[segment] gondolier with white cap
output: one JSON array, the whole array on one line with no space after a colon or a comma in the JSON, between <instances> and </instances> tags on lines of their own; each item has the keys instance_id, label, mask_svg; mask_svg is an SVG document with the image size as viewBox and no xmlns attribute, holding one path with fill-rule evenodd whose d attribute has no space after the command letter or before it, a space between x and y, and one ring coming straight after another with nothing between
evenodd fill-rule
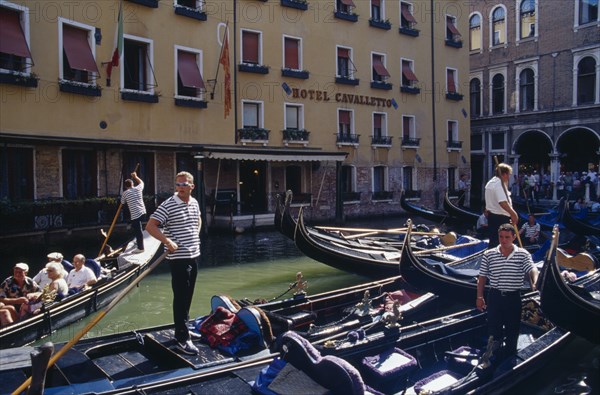
<instances>
[{"instance_id":1,"label":"gondolier with white cap","mask_svg":"<svg viewBox=\"0 0 600 395\"><path fill-rule=\"evenodd\" d=\"M512 207L512 203L508 189L508 183L513 169L507 164L503 163L499 163L496 167L495 176L489 180L485 187L485 203L486 207L489 212L488 221L489 249L498 245L498 235L497 231L500 225L507 223L511 223L516 227L518 223L518 215Z\"/></svg>"}]
</instances>

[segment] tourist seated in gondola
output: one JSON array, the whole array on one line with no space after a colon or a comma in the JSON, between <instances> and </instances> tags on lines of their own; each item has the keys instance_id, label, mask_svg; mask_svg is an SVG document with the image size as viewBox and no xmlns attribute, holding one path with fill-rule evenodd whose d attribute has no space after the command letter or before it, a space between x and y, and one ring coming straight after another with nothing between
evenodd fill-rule
<instances>
[{"instance_id":1,"label":"tourist seated in gondola","mask_svg":"<svg viewBox=\"0 0 600 395\"><path fill-rule=\"evenodd\" d=\"M29 294L30 301L27 306L21 309L21 319L31 315L40 314L43 305L56 301L60 301L64 297L68 295L68 286L63 274L64 270L60 262L49 262L46 266L46 272L50 282L43 286L40 292Z\"/></svg>"},{"instance_id":2,"label":"tourist seated in gondola","mask_svg":"<svg viewBox=\"0 0 600 395\"><path fill-rule=\"evenodd\" d=\"M484 208L482 213L479 217L477 221L476 228L477 237L483 238L487 237L488 233L488 218L489 212L488 210Z\"/></svg>"},{"instance_id":3,"label":"tourist seated in gondola","mask_svg":"<svg viewBox=\"0 0 600 395\"><path fill-rule=\"evenodd\" d=\"M86 260L85 256L81 254L76 254L73 259L74 269L70 271L67 277L67 282L69 290L69 294L74 294L79 292L96 283L97 281L96 275L94 273L89 267L85 266L85 262Z\"/></svg>"},{"instance_id":4,"label":"tourist seated in gondola","mask_svg":"<svg viewBox=\"0 0 600 395\"><path fill-rule=\"evenodd\" d=\"M21 315L21 310L25 310L30 301L40 289L38 285L31 278L26 276L29 270L29 266L25 263L17 263L13 268L13 275L4 280L0 286L0 302L5 306L3 310L7 310L6 306L12 306L17 313L17 317ZM11 317L14 323L14 316L11 315ZM6 313L4 313L5 320L7 317ZM9 308L9 312L13 311Z\"/></svg>"},{"instance_id":5,"label":"tourist seated in gondola","mask_svg":"<svg viewBox=\"0 0 600 395\"><path fill-rule=\"evenodd\" d=\"M63 260L63 254L56 252L47 254L48 261L44 267L32 279L37 283L39 287L43 289L47 285L53 281L48 277L47 270L48 266L52 263L58 263L62 273L62 277L66 277L68 275L69 271L73 269L73 267L70 262ZM69 269L65 268L69 267Z\"/></svg>"},{"instance_id":6,"label":"tourist seated in gondola","mask_svg":"<svg viewBox=\"0 0 600 395\"><path fill-rule=\"evenodd\" d=\"M17 321L18 317L16 310L14 306L8 305L3 304L5 303L0 302L0 328L7 326Z\"/></svg>"},{"instance_id":7,"label":"tourist seated in gondola","mask_svg":"<svg viewBox=\"0 0 600 395\"><path fill-rule=\"evenodd\" d=\"M539 238L541 227L536 221L534 214L529 214L528 218L528 222L523 224L519 232L522 235L524 235L523 243L528 245L539 244Z\"/></svg>"}]
</instances>

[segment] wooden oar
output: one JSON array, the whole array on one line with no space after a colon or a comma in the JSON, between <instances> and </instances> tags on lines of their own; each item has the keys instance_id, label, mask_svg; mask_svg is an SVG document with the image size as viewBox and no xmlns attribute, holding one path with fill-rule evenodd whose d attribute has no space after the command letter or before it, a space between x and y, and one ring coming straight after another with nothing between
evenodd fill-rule
<instances>
[{"instance_id":1,"label":"wooden oar","mask_svg":"<svg viewBox=\"0 0 600 395\"><path fill-rule=\"evenodd\" d=\"M356 234L348 236L345 236L341 235L345 238L343 239L349 240L362 237L371 236L376 234L387 233L395 233L408 230L406 229L408 228L398 228L394 229L376 231L372 231L361 233Z\"/></svg>"},{"instance_id":2,"label":"wooden oar","mask_svg":"<svg viewBox=\"0 0 600 395\"><path fill-rule=\"evenodd\" d=\"M446 250L458 248L468 246L476 245L480 243L481 243L481 239L476 241L454 245L441 247L419 251L414 252L413 254L417 255L421 255L433 252L445 251Z\"/></svg>"},{"instance_id":3,"label":"wooden oar","mask_svg":"<svg viewBox=\"0 0 600 395\"><path fill-rule=\"evenodd\" d=\"M82 329L64 346L57 352L52 357L48 363L48 369L90 330L122 299L147 275L162 262L169 253L169 251L166 251L144 271L136 278L102 310ZM11 395L17 395L26 390L31 383L31 376L24 382Z\"/></svg>"},{"instance_id":4,"label":"wooden oar","mask_svg":"<svg viewBox=\"0 0 600 395\"><path fill-rule=\"evenodd\" d=\"M361 232L388 232L393 229L385 229L363 228L351 228L343 227L321 226L315 226L316 229L318 229L336 231Z\"/></svg>"},{"instance_id":5,"label":"wooden oar","mask_svg":"<svg viewBox=\"0 0 600 395\"><path fill-rule=\"evenodd\" d=\"M494 155L494 159L496 166L497 170L496 171L497 175L500 180L501 185L507 199L507 204L511 201L506 187L501 177L501 173L498 167L499 164L498 159L496 155ZM521 240L519 231L518 226L517 224L513 224L517 238L520 247L523 248L523 244Z\"/></svg>"},{"instance_id":6,"label":"wooden oar","mask_svg":"<svg viewBox=\"0 0 600 395\"><path fill-rule=\"evenodd\" d=\"M102 254L110 236L113 230L120 213L123 205L120 201L116 212L108 232L105 237L104 241L97 256L103 255ZM137 173L138 170L140 165L138 162L134 170Z\"/></svg>"}]
</instances>

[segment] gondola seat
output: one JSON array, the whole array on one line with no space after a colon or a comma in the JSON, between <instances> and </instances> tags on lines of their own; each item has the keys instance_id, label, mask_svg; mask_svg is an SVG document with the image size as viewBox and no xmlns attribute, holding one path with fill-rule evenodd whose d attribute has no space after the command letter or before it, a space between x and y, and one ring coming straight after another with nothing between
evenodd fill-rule
<instances>
[{"instance_id":1,"label":"gondola seat","mask_svg":"<svg viewBox=\"0 0 600 395\"><path fill-rule=\"evenodd\" d=\"M465 376L461 374L450 370L442 370L424 378L416 382L414 386L414 391L416 394L434 392L440 391L453 385Z\"/></svg>"},{"instance_id":2,"label":"gondola seat","mask_svg":"<svg viewBox=\"0 0 600 395\"><path fill-rule=\"evenodd\" d=\"M361 362L362 368L364 372L364 376L369 382L373 384L376 389L387 393L392 392L396 392L398 386L404 387L409 374L417 368L417 361L413 356L398 348L392 348L377 355L364 357Z\"/></svg>"},{"instance_id":3,"label":"gondola seat","mask_svg":"<svg viewBox=\"0 0 600 395\"><path fill-rule=\"evenodd\" d=\"M446 351L445 359L448 365L451 370L465 375L472 371L477 365L479 361L480 351L479 349L474 348L467 346L462 346L457 349L447 352Z\"/></svg>"}]
</instances>

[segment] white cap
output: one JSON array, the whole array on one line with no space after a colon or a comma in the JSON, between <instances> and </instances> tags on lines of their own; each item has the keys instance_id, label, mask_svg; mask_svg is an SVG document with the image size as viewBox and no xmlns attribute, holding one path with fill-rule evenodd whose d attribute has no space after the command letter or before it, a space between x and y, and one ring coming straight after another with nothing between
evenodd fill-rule
<instances>
[{"instance_id":1,"label":"white cap","mask_svg":"<svg viewBox=\"0 0 600 395\"><path fill-rule=\"evenodd\" d=\"M63 259L63 255L59 252L52 252L47 255L47 258L53 260L58 261L62 261Z\"/></svg>"},{"instance_id":2,"label":"white cap","mask_svg":"<svg viewBox=\"0 0 600 395\"><path fill-rule=\"evenodd\" d=\"M26 272L30 271L29 270L29 266L25 263L18 263L16 264L15 264L14 268L18 268Z\"/></svg>"}]
</instances>

